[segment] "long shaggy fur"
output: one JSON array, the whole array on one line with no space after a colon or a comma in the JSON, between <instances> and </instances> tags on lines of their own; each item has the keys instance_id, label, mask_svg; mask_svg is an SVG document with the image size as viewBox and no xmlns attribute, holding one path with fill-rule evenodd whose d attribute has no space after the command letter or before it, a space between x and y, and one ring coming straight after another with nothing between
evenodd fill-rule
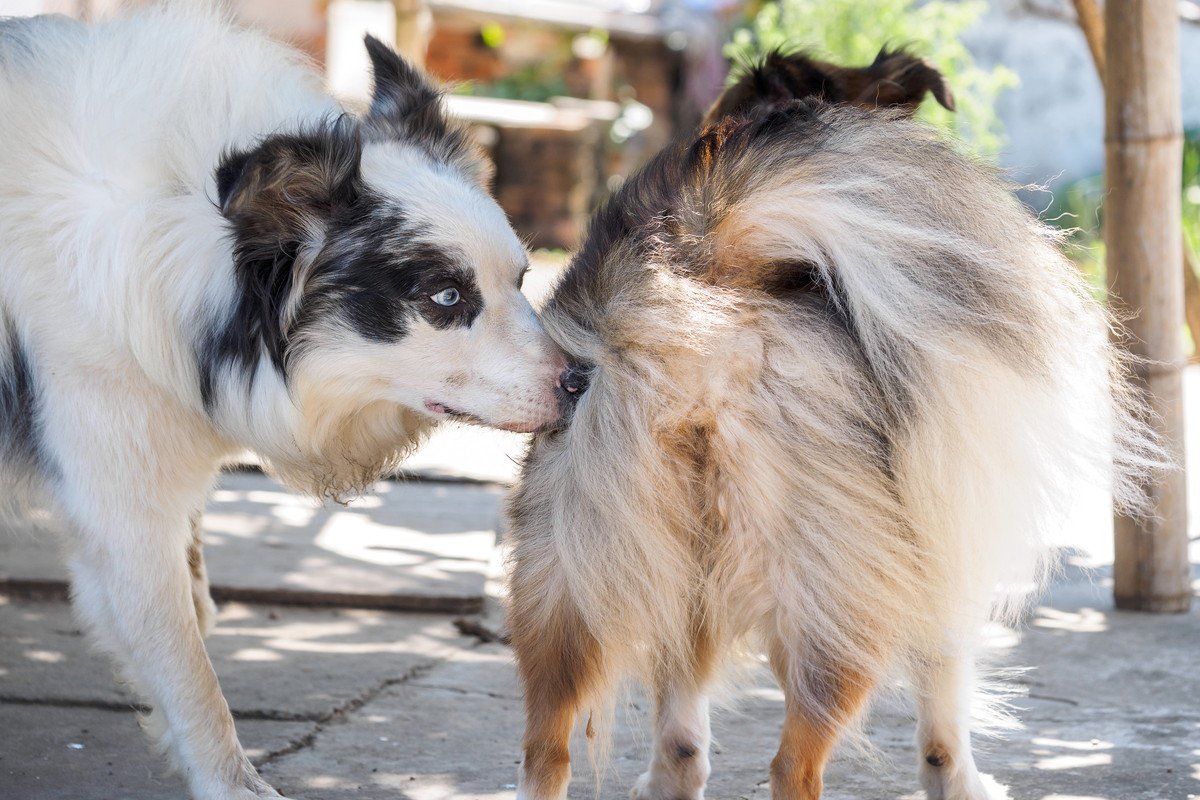
<instances>
[{"instance_id":1,"label":"long shaggy fur","mask_svg":"<svg viewBox=\"0 0 1200 800\"><path fill-rule=\"evenodd\" d=\"M975 639L988 618L1012 619L1046 574L1044 538L1067 523L1080 502L1107 488L1127 511L1140 508L1139 482L1160 457L1111 336L1114 325L1047 231L990 171L960 157L926 130L895 115L802 101L726 120L656 158L603 208L544 312L544 325L591 377L567 428L535 437L509 508L513 541L513 636L522 665L544 658L548 630L592 643L599 666L575 695L581 708L600 699L616 675L637 672L662 692L675 676L695 675L698 635L723 661L747 640L771 653L792 707L817 724L844 725L849 715L830 701L847 675L867 689L901 665L929 706L925 752L933 767L941 710L965 703ZM972 763L954 782L925 784L933 797L983 797ZM524 669L527 693L546 695L530 678L543 673ZM526 797L543 796L527 781ZM578 623L561 633L563 617Z\"/></svg>"}]
</instances>

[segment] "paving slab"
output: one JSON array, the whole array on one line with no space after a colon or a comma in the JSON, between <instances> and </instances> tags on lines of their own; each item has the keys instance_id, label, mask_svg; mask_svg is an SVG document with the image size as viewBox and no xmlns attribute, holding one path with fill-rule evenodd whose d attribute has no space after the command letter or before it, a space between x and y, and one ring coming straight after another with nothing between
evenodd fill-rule
<instances>
[{"instance_id":1,"label":"paving slab","mask_svg":"<svg viewBox=\"0 0 1200 800\"><path fill-rule=\"evenodd\" d=\"M311 747L276 760L263 768L264 777L295 798L414 798L489 797L512 790L520 757L521 704L508 649L497 644L459 652L454 662L427 672L420 680L389 688L345 723L326 728Z\"/></svg>"},{"instance_id":2,"label":"paving slab","mask_svg":"<svg viewBox=\"0 0 1200 800\"><path fill-rule=\"evenodd\" d=\"M224 608L211 642L218 670L245 739L268 778L298 800L512 798L520 753L521 701L510 649L457 635L448 617L368 611L233 607ZM1200 605L1189 615L1155 616L1114 611L1104 573L1091 582L1072 569L1020 636L1001 630L992 638L997 665L1035 667L1018 679L1029 693L1016 701L1025 728L978 746L980 767L1011 788L1012 800L1164 800L1200 796L1200 681L1195 668L1200 650ZM130 698L112 689L106 661L89 651L62 604L10 601L0 611L0 787L20 786L2 797L96 800L180 797L179 785L150 756L130 713L113 706ZM712 797L767 798L767 771L782 719L782 696L765 668L757 668L714 720ZM826 798L837 800L918 800L912 713L903 699L886 698L869 715L865 730L875 756L865 760L844 747L828 770ZM649 745L648 702L634 691L618 713L611 760L599 798L621 798L644 767ZM574 797L592 797L594 785L582 738L577 736Z\"/></svg>"},{"instance_id":3,"label":"paving slab","mask_svg":"<svg viewBox=\"0 0 1200 800\"><path fill-rule=\"evenodd\" d=\"M182 778L169 770L164 760L151 751L133 713L93 709L0 704L0 732L4 733L0 754L0 797L13 800L179 800L188 796ZM313 731L315 723L243 720L236 724L242 742L252 760L260 761L299 743Z\"/></svg>"},{"instance_id":4,"label":"paving slab","mask_svg":"<svg viewBox=\"0 0 1200 800\"><path fill-rule=\"evenodd\" d=\"M488 429L456 422L442 424L433 432L428 441L401 465L401 473L417 480L452 480L509 486L516 482L520 463L528 446L530 435Z\"/></svg>"},{"instance_id":5,"label":"paving slab","mask_svg":"<svg viewBox=\"0 0 1200 800\"><path fill-rule=\"evenodd\" d=\"M420 614L402 615L355 609L308 609L225 604L207 644L223 688L235 716L245 719L324 721L389 684L450 656L462 638L446 616ZM109 710L127 710L139 701L133 692L115 681L108 659L92 650L65 603L0 600L0 702L68 707L97 707Z\"/></svg>"},{"instance_id":6,"label":"paving slab","mask_svg":"<svg viewBox=\"0 0 1200 800\"><path fill-rule=\"evenodd\" d=\"M997 666L1036 666L1020 680L1030 694L1015 701L1025 728L976 745L981 769L1009 787L1013 800L1158 800L1200 796L1200 702L1195 665L1200 654L1200 608L1184 616L1149 616L1114 611L1103 575L1092 583L1075 573L1051 597L1055 605L1039 608L1021 637L1000 629L992 638ZM514 797L522 727L520 695L510 651L502 645L482 645L456 652L452 659L406 682L389 687L344 723L323 729L310 746L272 761L264 768L269 778L298 798L410 798L417 800ZM714 718L713 774L708 797L769 798L768 770L782 721L783 698L764 666L751 671L750 680ZM901 694L879 700L865 724L868 755L844 746L828 769L825 798L829 800L919 800L913 713ZM619 711L610 763L599 798L623 798L645 764L649 751L648 704L641 692L633 692ZM572 797L592 797L594 784L582 737L576 734Z\"/></svg>"},{"instance_id":7,"label":"paving slab","mask_svg":"<svg viewBox=\"0 0 1200 800\"><path fill-rule=\"evenodd\" d=\"M371 493L346 505L322 504L287 490L262 473L245 471L223 474L203 517L206 559L215 598L244 601L458 612L476 612L482 607L487 572L495 542L504 490L499 486L436 482L384 481L375 484ZM26 522L0 526L0 586L45 586L48 591L65 586L66 572L59 551L60 533L49 523Z\"/></svg>"},{"instance_id":8,"label":"paving slab","mask_svg":"<svg viewBox=\"0 0 1200 800\"><path fill-rule=\"evenodd\" d=\"M107 658L91 650L64 602L0 599L0 798L18 800L154 800L186 796L182 783L153 753L137 725L134 707L139 699L115 681ZM266 762L294 748L300 748L326 725L334 725L393 684L399 684L447 659L466 642L446 616L345 609L307 609L229 604L222 608L208 645L247 752L256 763Z\"/></svg>"}]
</instances>

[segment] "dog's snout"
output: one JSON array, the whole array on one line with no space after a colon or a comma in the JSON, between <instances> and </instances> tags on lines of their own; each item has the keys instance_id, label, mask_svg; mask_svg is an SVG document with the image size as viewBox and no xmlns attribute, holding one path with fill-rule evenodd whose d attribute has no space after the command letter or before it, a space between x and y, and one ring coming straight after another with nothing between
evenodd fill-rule
<instances>
[{"instance_id":1,"label":"dog's snout","mask_svg":"<svg viewBox=\"0 0 1200 800\"><path fill-rule=\"evenodd\" d=\"M559 375L558 387L565 396L576 401L588 387L588 372L577 365L568 364Z\"/></svg>"}]
</instances>

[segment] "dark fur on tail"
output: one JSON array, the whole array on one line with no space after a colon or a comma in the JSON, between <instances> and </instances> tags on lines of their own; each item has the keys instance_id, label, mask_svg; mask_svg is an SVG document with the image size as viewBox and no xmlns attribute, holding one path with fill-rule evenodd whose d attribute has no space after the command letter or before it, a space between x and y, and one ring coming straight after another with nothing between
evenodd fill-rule
<instances>
[{"instance_id":1,"label":"dark fur on tail","mask_svg":"<svg viewBox=\"0 0 1200 800\"><path fill-rule=\"evenodd\" d=\"M746 71L736 83L726 89L706 114L703 123L705 127L727 116L744 115L756 108L782 106L796 99L818 98L832 104L852 105L869 110L894 107L908 116L913 115L927 94L932 94L939 104L950 110L955 110L954 98L941 73L926 61L899 50L891 51L881 50L871 65L864 67L844 67L813 59L801 53L786 54L778 50L772 51Z\"/></svg>"}]
</instances>

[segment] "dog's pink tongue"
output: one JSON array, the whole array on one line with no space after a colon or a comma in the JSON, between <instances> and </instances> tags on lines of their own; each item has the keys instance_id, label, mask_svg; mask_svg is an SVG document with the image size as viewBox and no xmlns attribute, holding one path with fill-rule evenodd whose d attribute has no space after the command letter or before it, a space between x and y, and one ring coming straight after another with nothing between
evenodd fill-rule
<instances>
[{"instance_id":1,"label":"dog's pink tongue","mask_svg":"<svg viewBox=\"0 0 1200 800\"><path fill-rule=\"evenodd\" d=\"M425 404L426 409L434 413L445 414L447 411L446 407L442 404L426 399Z\"/></svg>"}]
</instances>

